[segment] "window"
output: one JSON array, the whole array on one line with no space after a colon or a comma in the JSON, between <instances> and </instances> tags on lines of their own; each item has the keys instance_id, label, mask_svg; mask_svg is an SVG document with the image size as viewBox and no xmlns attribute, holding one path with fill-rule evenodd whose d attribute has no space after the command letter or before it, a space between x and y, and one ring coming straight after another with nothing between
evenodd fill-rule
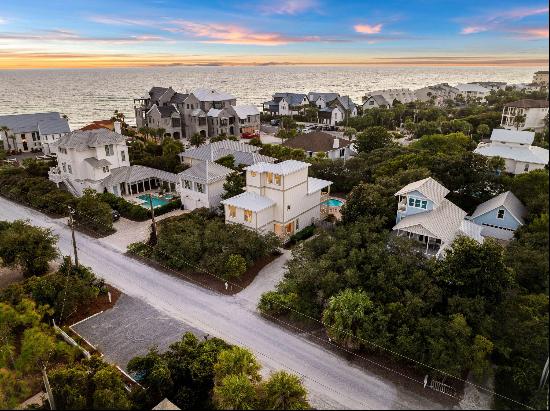
<instances>
[{"instance_id":1,"label":"window","mask_svg":"<svg viewBox=\"0 0 550 411\"><path fill-rule=\"evenodd\" d=\"M68 171L66 169L66 163L62 163L62 168L64 172Z\"/></svg>"},{"instance_id":2,"label":"window","mask_svg":"<svg viewBox=\"0 0 550 411\"><path fill-rule=\"evenodd\" d=\"M233 218L237 217L236 216L236 207L234 206L229 206L229 216Z\"/></svg>"},{"instance_id":3,"label":"window","mask_svg":"<svg viewBox=\"0 0 550 411\"><path fill-rule=\"evenodd\" d=\"M340 149L340 157L344 157L345 155L345 149L343 148L344 149Z\"/></svg>"},{"instance_id":4,"label":"window","mask_svg":"<svg viewBox=\"0 0 550 411\"><path fill-rule=\"evenodd\" d=\"M276 174L274 175L275 179L275 184L280 186L281 184L281 175Z\"/></svg>"},{"instance_id":5,"label":"window","mask_svg":"<svg viewBox=\"0 0 550 411\"><path fill-rule=\"evenodd\" d=\"M428 208L427 207L427 201L425 200L423 200L421 204L421 208L424 209Z\"/></svg>"},{"instance_id":6,"label":"window","mask_svg":"<svg viewBox=\"0 0 550 411\"><path fill-rule=\"evenodd\" d=\"M413 205L417 208L420 208L421 204L421 200L419 199L415 199L415 205Z\"/></svg>"},{"instance_id":7,"label":"window","mask_svg":"<svg viewBox=\"0 0 550 411\"><path fill-rule=\"evenodd\" d=\"M106 156L110 156L114 154L113 146L112 144L110 145L106 145L105 148L105 152Z\"/></svg>"},{"instance_id":8,"label":"window","mask_svg":"<svg viewBox=\"0 0 550 411\"><path fill-rule=\"evenodd\" d=\"M190 190L192 190L192 183L190 181L186 180L184 180L184 188Z\"/></svg>"},{"instance_id":9,"label":"window","mask_svg":"<svg viewBox=\"0 0 550 411\"><path fill-rule=\"evenodd\" d=\"M71 175L72 173L72 169L71 165L66 166L68 167L68 171Z\"/></svg>"},{"instance_id":10,"label":"window","mask_svg":"<svg viewBox=\"0 0 550 411\"><path fill-rule=\"evenodd\" d=\"M121 151L121 161L125 161L126 158L125 151Z\"/></svg>"},{"instance_id":11,"label":"window","mask_svg":"<svg viewBox=\"0 0 550 411\"><path fill-rule=\"evenodd\" d=\"M257 173L253 171L250 172L251 177L256 177Z\"/></svg>"},{"instance_id":12,"label":"window","mask_svg":"<svg viewBox=\"0 0 550 411\"><path fill-rule=\"evenodd\" d=\"M244 210L244 221L249 222L253 221L252 220L252 211L250 210Z\"/></svg>"},{"instance_id":13,"label":"window","mask_svg":"<svg viewBox=\"0 0 550 411\"><path fill-rule=\"evenodd\" d=\"M414 206L414 198L410 197L409 198L408 203L409 201L409 206Z\"/></svg>"},{"instance_id":14,"label":"window","mask_svg":"<svg viewBox=\"0 0 550 411\"><path fill-rule=\"evenodd\" d=\"M195 183L196 187L196 191L200 193L204 193L205 191L205 189L204 184L200 183Z\"/></svg>"},{"instance_id":15,"label":"window","mask_svg":"<svg viewBox=\"0 0 550 411\"><path fill-rule=\"evenodd\" d=\"M505 210L503 209L499 209L497 214L497 218L499 219L503 219L505 214Z\"/></svg>"},{"instance_id":16,"label":"window","mask_svg":"<svg viewBox=\"0 0 550 411\"><path fill-rule=\"evenodd\" d=\"M270 184L274 183L273 182L273 174L269 172L267 174L267 182Z\"/></svg>"},{"instance_id":17,"label":"window","mask_svg":"<svg viewBox=\"0 0 550 411\"><path fill-rule=\"evenodd\" d=\"M529 165L527 162L524 167L524 171L527 172L529 171Z\"/></svg>"},{"instance_id":18,"label":"window","mask_svg":"<svg viewBox=\"0 0 550 411\"><path fill-rule=\"evenodd\" d=\"M300 229L299 228L299 219L296 219L296 230Z\"/></svg>"},{"instance_id":19,"label":"window","mask_svg":"<svg viewBox=\"0 0 550 411\"><path fill-rule=\"evenodd\" d=\"M104 173L108 173L109 171L109 167L107 166L105 166L102 168Z\"/></svg>"}]
</instances>

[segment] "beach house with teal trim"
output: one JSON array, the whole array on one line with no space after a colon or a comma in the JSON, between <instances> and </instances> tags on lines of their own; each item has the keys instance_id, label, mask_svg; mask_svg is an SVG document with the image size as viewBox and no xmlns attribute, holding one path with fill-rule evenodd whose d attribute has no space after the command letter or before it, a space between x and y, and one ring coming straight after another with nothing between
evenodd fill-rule
<instances>
[{"instance_id":1,"label":"beach house with teal trim","mask_svg":"<svg viewBox=\"0 0 550 411\"><path fill-rule=\"evenodd\" d=\"M526 208L516 196L511 192L507 191L479 205L469 219L482 227L482 236L487 237L491 237L504 240L510 240L513 236L515 231L526 223L524 219L527 213Z\"/></svg>"}]
</instances>

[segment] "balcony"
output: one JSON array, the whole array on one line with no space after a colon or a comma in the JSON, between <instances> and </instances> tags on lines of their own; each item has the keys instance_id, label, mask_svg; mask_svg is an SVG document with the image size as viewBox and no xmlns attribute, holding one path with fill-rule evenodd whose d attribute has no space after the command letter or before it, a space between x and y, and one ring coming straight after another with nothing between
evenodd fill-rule
<instances>
[{"instance_id":1,"label":"balcony","mask_svg":"<svg viewBox=\"0 0 550 411\"><path fill-rule=\"evenodd\" d=\"M406 200L399 202L398 205L398 211L406 211L407 206L406 201Z\"/></svg>"},{"instance_id":2,"label":"balcony","mask_svg":"<svg viewBox=\"0 0 550 411\"><path fill-rule=\"evenodd\" d=\"M63 178L60 170L59 167L50 167L50 168L48 172L48 176L51 181L57 184L58 184L63 181Z\"/></svg>"}]
</instances>

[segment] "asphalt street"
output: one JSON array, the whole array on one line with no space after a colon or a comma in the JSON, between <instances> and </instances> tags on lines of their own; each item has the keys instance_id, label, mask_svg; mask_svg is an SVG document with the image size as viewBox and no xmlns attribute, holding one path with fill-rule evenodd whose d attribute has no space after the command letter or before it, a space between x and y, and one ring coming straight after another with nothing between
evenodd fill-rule
<instances>
[{"instance_id":1,"label":"asphalt street","mask_svg":"<svg viewBox=\"0 0 550 411\"><path fill-rule=\"evenodd\" d=\"M267 370L283 369L301 376L309 394L309 398L313 406L320 409L340 408L357 409L441 409L443 405L419 395L395 383L352 365L344 359L301 336L293 333L263 318L241 296L223 296L152 268L124 255L118 250L99 240L77 233L77 240L80 263L90 267L96 274L129 296L152 306L162 314L164 322L170 327L171 321L164 321L167 316L211 335L222 338L231 343L240 345L252 350ZM63 219L54 220L38 212L0 198L0 220L26 219L35 225L51 228L59 237L59 247L62 253L71 254L70 231ZM150 333L157 332L153 326ZM140 333L147 332L140 328Z\"/></svg>"}]
</instances>

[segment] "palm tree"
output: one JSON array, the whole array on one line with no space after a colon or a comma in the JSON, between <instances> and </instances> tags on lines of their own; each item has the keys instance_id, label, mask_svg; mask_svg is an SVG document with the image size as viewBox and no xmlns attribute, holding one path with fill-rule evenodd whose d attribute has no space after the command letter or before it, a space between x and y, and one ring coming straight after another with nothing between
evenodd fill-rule
<instances>
[{"instance_id":1,"label":"palm tree","mask_svg":"<svg viewBox=\"0 0 550 411\"><path fill-rule=\"evenodd\" d=\"M16 139L15 135L11 134L11 135L8 134L10 130L7 126L3 125L1 126L0 127L0 132L2 132L6 138L6 141L8 141L8 149L16 150L17 149L16 144ZM10 149L9 141L7 140L11 139L12 141L12 146Z\"/></svg>"},{"instance_id":2,"label":"palm tree","mask_svg":"<svg viewBox=\"0 0 550 411\"><path fill-rule=\"evenodd\" d=\"M516 131L520 129L518 128L524 124L526 119L526 115L524 114L516 114L513 119L513 123L516 127Z\"/></svg>"},{"instance_id":3,"label":"palm tree","mask_svg":"<svg viewBox=\"0 0 550 411\"><path fill-rule=\"evenodd\" d=\"M1 131L4 135L7 141L8 137L8 133L9 129L7 126L3 125L1 126L0 127L0 133Z\"/></svg>"}]
</instances>

